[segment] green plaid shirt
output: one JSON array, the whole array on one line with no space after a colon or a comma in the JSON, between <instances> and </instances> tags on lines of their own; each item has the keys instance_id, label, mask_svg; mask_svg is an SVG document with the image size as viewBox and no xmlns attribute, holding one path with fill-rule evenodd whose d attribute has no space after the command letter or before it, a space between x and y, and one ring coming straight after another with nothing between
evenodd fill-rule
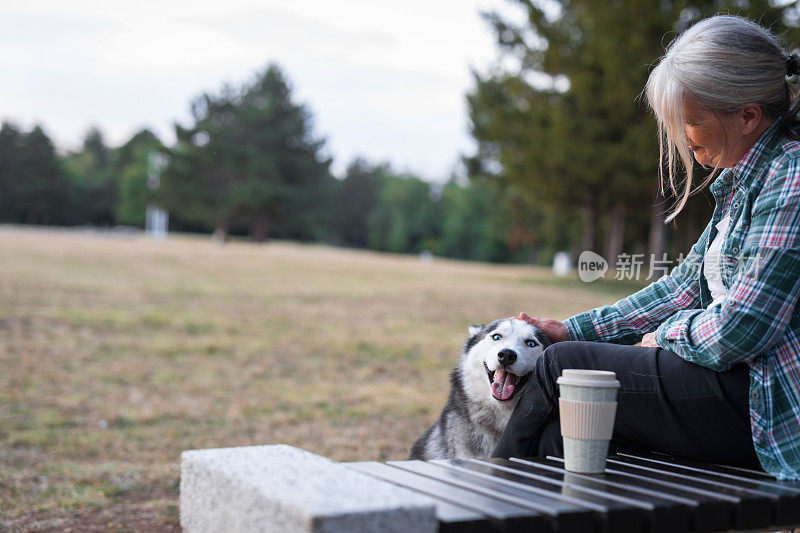
<instances>
[{"instance_id":1,"label":"green plaid shirt","mask_svg":"<svg viewBox=\"0 0 800 533\"><path fill-rule=\"evenodd\" d=\"M772 125L734 168L724 170L711 185L716 204L711 221L684 260L668 274L639 291L610 305L602 306L569 318L565 322L571 339L635 345L646 333L655 332L656 343L693 363L718 371L724 371L734 364L744 362L750 366L750 421L755 449L764 470L780 479L800 479L800 308L797 304L800 296L800 142L784 138L777 123ZM721 249L721 280L728 293L724 303L708 307L712 300L703 271L704 254L717 232L716 225L728 211L732 219Z\"/></svg>"}]
</instances>

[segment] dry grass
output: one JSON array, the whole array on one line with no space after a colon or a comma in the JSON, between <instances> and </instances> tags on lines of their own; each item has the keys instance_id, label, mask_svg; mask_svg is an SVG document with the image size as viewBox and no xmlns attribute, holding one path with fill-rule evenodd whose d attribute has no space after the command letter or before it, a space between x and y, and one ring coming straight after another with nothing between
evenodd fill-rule
<instances>
[{"instance_id":1,"label":"dry grass","mask_svg":"<svg viewBox=\"0 0 800 533\"><path fill-rule=\"evenodd\" d=\"M0 227L0 530L178 530L179 453L185 449L279 443L295 445L338 460L405 458L412 442L434 420L448 393L448 373L455 361L469 324L525 311L559 319L630 293L631 285L557 280L545 269L436 260L425 264L415 258L286 243L218 245L201 238L176 237L164 242L66 232Z\"/></svg>"}]
</instances>

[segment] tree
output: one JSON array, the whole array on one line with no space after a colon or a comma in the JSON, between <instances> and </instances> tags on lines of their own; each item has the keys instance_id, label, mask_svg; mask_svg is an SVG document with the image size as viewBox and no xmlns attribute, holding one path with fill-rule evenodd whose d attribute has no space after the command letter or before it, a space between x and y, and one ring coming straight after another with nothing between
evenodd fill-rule
<instances>
[{"instance_id":1,"label":"tree","mask_svg":"<svg viewBox=\"0 0 800 533\"><path fill-rule=\"evenodd\" d=\"M495 183L482 180L475 180L470 185L460 186L452 182L445 187L442 194L442 207L441 239L439 251L442 255L463 259L487 261L508 261L511 257L508 245L508 239L511 221L511 201Z\"/></svg>"},{"instance_id":2,"label":"tree","mask_svg":"<svg viewBox=\"0 0 800 533\"><path fill-rule=\"evenodd\" d=\"M401 253L411 252L418 253L424 250L437 251L440 219L439 210L431 197L431 185L414 176L397 176L389 174L382 177L378 196L378 205L368 218L369 230L368 244L372 249Z\"/></svg>"},{"instance_id":3,"label":"tree","mask_svg":"<svg viewBox=\"0 0 800 533\"><path fill-rule=\"evenodd\" d=\"M322 236L327 216L327 199L334 184L329 171L330 160L320 154L325 141L314 138L311 129L311 117L306 109L292 101L290 89L280 68L272 64L239 92L226 85L219 95L203 94L194 101L191 108L194 123L189 129L176 125L177 145L171 153L171 162L164 176L159 196L169 209L194 222L211 224L225 235L233 225L247 225L254 240L265 240L269 235L305 239Z\"/></svg>"},{"instance_id":4,"label":"tree","mask_svg":"<svg viewBox=\"0 0 800 533\"><path fill-rule=\"evenodd\" d=\"M358 158L351 162L347 169L345 178L338 186L332 198L329 239L335 243L349 246L366 247L369 239L369 229L368 220L378 205L378 193L382 177L388 175L389 169L387 164L372 165L362 158Z\"/></svg>"},{"instance_id":5,"label":"tree","mask_svg":"<svg viewBox=\"0 0 800 533\"><path fill-rule=\"evenodd\" d=\"M68 222L73 224L112 225L116 223L115 208L117 197L117 182L112 163L112 151L106 144L102 133L97 127L93 127L86 133L81 151L69 153L64 159L64 164L70 183L70 203L72 207Z\"/></svg>"},{"instance_id":6,"label":"tree","mask_svg":"<svg viewBox=\"0 0 800 533\"><path fill-rule=\"evenodd\" d=\"M52 142L38 124L25 138L21 148L17 170L18 181L16 198L19 221L29 224L50 224L64 221L66 201L67 185Z\"/></svg>"},{"instance_id":7,"label":"tree","mask_svg":"<svg viewBox=\"0 0 800 533\"><path fill-rule=\"evenodd\" d=\"M147 179L149 168L149 155L153 152L164 152L165 148L156 135L147 129L143 129L135 134L131 139L122 146L115 150L114 173L117 178L117 202L115 206L115 217L118 223L143 227L145 222L146 205L153 194L147 189Z\"/></svg>"},{"instance_id":8,"label":"tree","mask_svg":"<svg viewBox=\"0 0 800 533\"><path fill-rule=\"evenodd\" d=\"M14 222L18 221L20 205L19 200L20 189L19 162L25 141L25 137L18 127L8 122L3 122L0 128L0 220L7 222Z\"/></svg>"},{"instance_id":9,"label":"tree","mask_svg":"<svg viewBox=\"0 0 800 533\"><path fill-rule=\"evenodd\" d=\"M620 251L627 205L644 197L652 198L654 178L657 174L657 148L652 121L636 100L648 74L644 66L659 55L660 37L670 26L672 5L668 2L656 6L644 0L559 2L560 13L554 17L539 2L515 1L525 10L527 18L524 24L514 25L495 14L487 17L495 29L501 49L518 60L518 72L499 72L484 79L476 74L476 92L470 97L475 135L480 139L497 144L496 152L506 180L529 194L548 198L563 206L576 206L583 210L584 229L581 244L587 248L595 247L599 213L608 212L607 255L617 255ZM626 31L627 39L620 38L620 28L634 28L636 32Z\"/></svg>"}]
</instances>

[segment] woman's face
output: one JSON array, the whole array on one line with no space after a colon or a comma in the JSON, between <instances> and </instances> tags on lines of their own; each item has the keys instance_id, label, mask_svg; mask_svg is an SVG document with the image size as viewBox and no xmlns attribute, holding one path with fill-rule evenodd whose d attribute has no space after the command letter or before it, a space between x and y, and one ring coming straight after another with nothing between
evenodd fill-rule
<instances>
[{"instance_id":1,"label":"woman's face","mask_svg":"<svg viewBox=\"0 0 800 533\"><path fill-rule=\"evenodd\" d=\"M687 142L697 162L704 166L723 168L734 167L746 152L736 141L741 138L740 128L734 116L717 115L690 102L684 102L684 132L687 137Z\"/></svg>"}]
</instances>

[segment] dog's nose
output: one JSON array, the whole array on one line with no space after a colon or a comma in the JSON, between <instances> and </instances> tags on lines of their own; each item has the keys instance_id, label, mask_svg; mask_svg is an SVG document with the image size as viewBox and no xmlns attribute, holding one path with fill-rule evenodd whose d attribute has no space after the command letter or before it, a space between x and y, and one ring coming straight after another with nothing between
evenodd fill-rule
<instances>
[{"instance_id":1,"label":"dog's nose","mask_svg":"<svg viewBox=\"0 0 800 533\"><path fill-rule=\"evenodd\" d=\"M498 354L498 360L502 365L509 366L513 364L517 359L518 356L517 353L510 349L502 349Z\"/></svg>"}]
</instances>

